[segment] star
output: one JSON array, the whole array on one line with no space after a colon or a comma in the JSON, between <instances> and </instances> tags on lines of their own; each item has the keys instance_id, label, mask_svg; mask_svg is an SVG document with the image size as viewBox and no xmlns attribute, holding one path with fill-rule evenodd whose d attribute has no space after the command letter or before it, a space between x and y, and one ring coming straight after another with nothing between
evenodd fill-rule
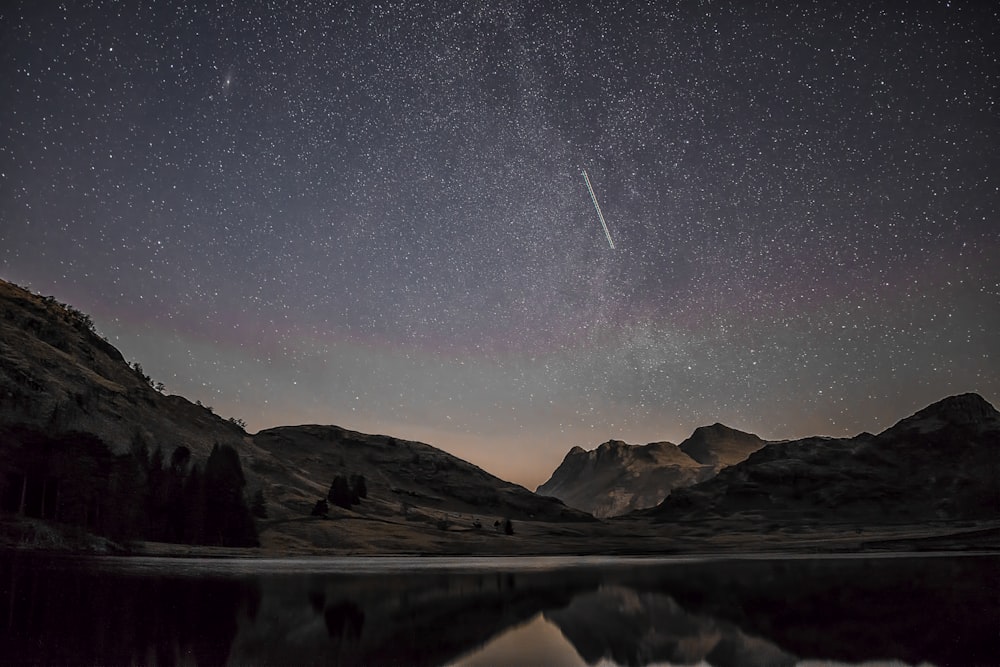
<instances>
[{"instance_id":1,"label":"star","mask_svg":"<svg viewBox=\"0 0 1000 667\"><path fill-rule=\"evenodd\" d=\"M685 9L649 2L612 2L599 13L580 3L486 5L461 13L445 4L396 3L365 8L306 1L284 9L225 2L210 13L180 1L110 13L78 3L48 12L26 2L10 14L0 77L0 276L91 313L98 329L170 390L247 421L250 429L309 421L427 441L528 487L544 480L570 447L618 439L639 443L682 439L697 426L718 422L773 439L872 432L948 394L976 391L995 404L1000 392L995 335L999 327L1000 243L992 213L1000 209L995 103L997 9L985 3L887 8L854 3L792 15L779 7L730 5ZM603 230L580 171L585 164L610 232Z\"/></svg>"}]
</instances>

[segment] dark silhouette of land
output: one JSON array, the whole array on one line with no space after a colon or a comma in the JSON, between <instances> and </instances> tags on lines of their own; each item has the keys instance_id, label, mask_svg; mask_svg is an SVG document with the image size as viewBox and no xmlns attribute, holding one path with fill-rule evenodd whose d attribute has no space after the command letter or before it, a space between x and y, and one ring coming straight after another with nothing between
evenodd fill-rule
<instances>
[{"instance_id":1,"label":"dark silhouette of land","mask_svg":"<svg viewBox=\"0 0 1000 667\"><path fill-rule=\"evenodd\" d=\"M198 553L272 554L351 553L504 554L663 553L702 551L851 551L877 549L960 549L1000 547L1000 414L978 394L948 397L877 435L770 442L717 424L699 429L680 446L658 442L639 449L613 441L590 453L576 447L542 489L565 499L532 493L432 446L395 437L357 433L334 426L287 426L248 434L240 420L222 418L210 408L171 394L95 332L91 318L69 306L0 281L0 542L4 547L183 554ZM619 494L621 479L637 472L638 485ZM645 507L615 519L597 520L590 511L606 516Z\"/></svg>"}]
</instances>

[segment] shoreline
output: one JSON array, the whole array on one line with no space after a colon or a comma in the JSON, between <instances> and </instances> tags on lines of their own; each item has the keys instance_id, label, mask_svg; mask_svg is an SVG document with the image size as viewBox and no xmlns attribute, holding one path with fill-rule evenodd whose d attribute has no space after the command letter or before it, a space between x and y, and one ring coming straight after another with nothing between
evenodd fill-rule
<instances>
[{"instance_id":1,"label":"shoreline","mask_svg":"<svg viewBox=\"0 0 1000 667\"><path fill-rule=\"evenodd\" d=\"M177 558L243 558L247 559L373 556L428 557L645 557L726 556L742 553L812 556L844 554L1000 552L1000 520L991 520L884 525L840 524L827 526L788 524L775 529L738 517L682 524L655 524L642 519L606 520L587 525L521 521L514 536L485 531L416 529L408 525L379 523L378 528L366 519L343 520L336 525L336 543L328 548L303 541L286 542L280 534L262 527L259 547L230 547L142 541L118 542L69 526L16 515L0 515L0 551Z\"/></svg>"}]
</instances>

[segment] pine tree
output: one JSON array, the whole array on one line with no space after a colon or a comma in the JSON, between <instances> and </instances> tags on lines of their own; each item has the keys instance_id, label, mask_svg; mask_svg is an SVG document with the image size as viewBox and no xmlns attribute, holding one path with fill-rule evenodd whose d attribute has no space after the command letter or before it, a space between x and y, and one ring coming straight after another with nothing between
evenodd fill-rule
<instances>
[{"instance_id":1,"label":"pine tree","mask_svg":"<svg viewBox=\"0 0 1000 667\"><path fill-rule=\"evenodd\" d=\"M268 517L265 497L262 489L258 489L253 496L251 503L251 511L254 517L262 519L266 519Z\"/></svg>"},{"instance_id":2,"label":"pine tree","mask_svg":"<svg viewBox=\"0 0 1000 667\"><path fill-rule=\"evenodd\" d=\"M351 485L352 499L353 503L356 504L362 499L367 499L367 488L365 476L356 474L351 476L350 485Z\"/></svg>"},{"instance_id":3,"label":"pine tree","mask_svg":"<svg viewBox=\"0 0 1000 667\"><path fill-rule=\"evenodd\" d=\"M329 505L326 499L317 500L311 512L311 516L319 516L324 517L328 515L329 511Z\"/></svg>"},{"instance_id":4,"label":"pine tree","mask_svg":"<svg viewBox=\"0 0 1000 667\"><path fill-rule=\"evenodd\" d=\"M183 542L190 544L203 544L207 542L206 535L206 508L207 504L205 491L204 476L200 466L193 465L185 481L183 488L183 514L185 519L183 530Z\"/></svg>"},{"instance_id":5,"label":"pine tree","mask_svg":"<svg viewBox=\"0 0 1000 667\"><path fill-rule=\"evenodd\" d=\"M334 477L327 495L327 499L331 503L341 508L348 509L355 503L353 494L350 486L347 480L343 476L339 475Z\"/></svg>"},{"instance_id":6,"label":"pine tree","mask_svg":"<svg viewBox=\"0 0 1000 667\"><path fill-rule=\"evenodd\" d=\"M215 444L207 461L205 469L206 511L206 536L209 543L225 546L255 546L259 544L252 516L243 496L243 492L246 482L237 452L231 446Z\"/></svg>"}]
</instances>

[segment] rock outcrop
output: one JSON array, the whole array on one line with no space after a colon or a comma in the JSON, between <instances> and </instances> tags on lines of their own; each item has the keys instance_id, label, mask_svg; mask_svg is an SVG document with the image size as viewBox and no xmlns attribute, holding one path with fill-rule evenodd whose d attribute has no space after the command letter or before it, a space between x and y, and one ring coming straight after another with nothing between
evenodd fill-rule
<instances>
[{"instance_id":1,"label":"rock outcrop","mask_svg":"<svg viewBox=\"0 0 1000 667\"><path fill-rule=\"evenodd\" d=\"M670 442L658 442L640 446L612 440L591 451L573 447L548 481L538 487L537 494L557 497L570 506L586 511L597 517L617 516L634 510L656 505L675 488L690 485L711 476L711 467L700 465Z\"/></svg>"},{"instance_id":2,"label":"rock outcrop","mask_svg":"<svg viewBox=\"0 0 1000 667\"><path fill-rule=\"evenodd\" d=\"M721 469L742 460L768 443L755 435L739 431L717 423L711 426L700 427L679 446L664 441L639 446L612 439L589 452L578 446L572 448L548 481L538 487L537 493L557 497L567 504L602 518L616 516L657 505L675 489L689 486L709 479Z\"/></svg>"}]
</instances>

